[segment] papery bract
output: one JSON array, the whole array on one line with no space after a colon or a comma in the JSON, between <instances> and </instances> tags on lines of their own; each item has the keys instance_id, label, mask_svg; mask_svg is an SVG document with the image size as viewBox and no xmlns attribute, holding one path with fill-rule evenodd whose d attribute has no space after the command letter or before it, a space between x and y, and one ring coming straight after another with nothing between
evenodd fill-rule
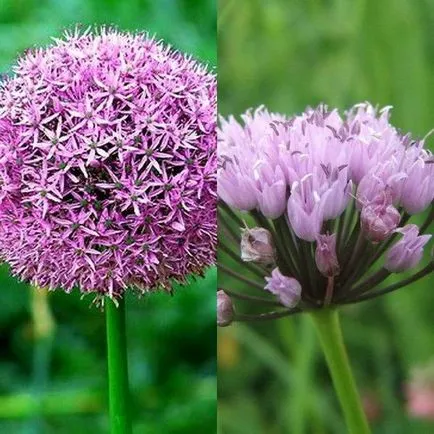
<instances>
[{"instance_id":1,"label":"papery bract","mask_svg":"<svg viewBox=\"0 0 434 434\"><path fill-rule=\"evenodd\" d=\"M243 229L241 239L241 260L248 262L255 262L267 265L275 263L275 249L271 233L267 230L263 228L258 227L256 228L249 228Z\"/></svg>"}]
</instances>

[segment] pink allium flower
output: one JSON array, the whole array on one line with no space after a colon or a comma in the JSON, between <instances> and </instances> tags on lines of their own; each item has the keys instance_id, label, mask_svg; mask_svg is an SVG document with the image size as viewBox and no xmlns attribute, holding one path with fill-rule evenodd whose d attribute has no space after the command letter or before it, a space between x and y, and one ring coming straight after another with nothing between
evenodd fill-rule
<instances>
[{"instance_id":1,"label":"pink allium flower","mask_svg":"<svg viewBox=\"0 0 434 434\"><path fill-rule=\"evenodd\" d=\"M144 291L170 287L170 279L183 282L188 273L201 273L206 266L214 262L216 239L215 199L216 139L216 79L206 68L185 55L144 34L133 35L103 28L96 34L74 31L47 48L28 51L14 67L15 76L0 85L0 174L2 186L0 201L0 254L11 266L14 273L36 285L69 291L76 285L84 292L97 292L118 298L130 285Z\"/></svg>"},{"instance_id":2,"label":"pink allium flower","mask_svg":"<svg viewBox=\"0 0 434 434\"><path fill-rule=\"evenodd\" d=\"M406 176L402 184L401 201L403 206L409 214L415 214L423 211L428 203L433 200L434 192L434 164L432 164L432 157L429 156L427 151L421 151L422 157L412 158L407 156L406 165ZM417 153L417 151L412 152Z\"/></svg>"},{"instance_id":3,"label":"pink allium flower","mask_svg":"<svg viewBox=\"0 0 434 434\"><path fill-rule=\"evenodd\" d=\"M273 294L276 295L284 306L291 308L295 307L298 303L300 299L301 293L301 287L299 282L294 278L283 275L277 267L272 272L270 277L264 277L267 283L264 288Z\"/></svg>"},{"instance_id":4,"label":"pink allium flower","mask_svg":"<svg viewBox=\"0 0 434 434\"><path fill-rule=\"evenodd\" d=\"M218 192L223 226L228 227L231 236L220 240L223 249L236 259L237 247L229 244L238 240L233 227L244 225L235 211L249 212L256 227L270 232L276 249L275 261L282 278L294 278L301 287L301 301L295 309L287 308L291 303L280 302L286 310L258 314L261 320L326 306L358 302L395 290L427 275L434 270L433 261L409 278L385 287L380 286L393 270L402 271L420 262L428 235L423 235L434 218L434 211L430 212L420 229L420 238L407 236L390 249L391 244L411 216L425 210L434 200L434 157L424 146L424 140L412 140L410 135L402 135L389 121L390 106L379 111L368 103L355 105L343 115L322 105L293 117L271 113L262 107L243 115L240 122L233 117L222 119L218 131ZM264 290L263 278L269 282L265 289L279 288L277 279L264 264L246 264L239 258L239 268L234 271L223 265L221 271L258 290ZM265 297L231 291L231 295L238 299L266 305L271 301ZM385 267L377 266L385 253L387 259ZM250 272L247 276L242 274L243 267Z\"/></svg>"},{"instance_id":5,"label":"pink allium flower","mask_svg":"<svg viewBox=\"0 0 434 434\"><path fill-rule=\"evenodd\" d=\"M222 125L223 131L218 130L218 150L222 172L227 175L219 178L218 191L220 198L233 207L248 211L258 206L265 215L274 218L284 212L286 192L285 173L284 169L277 167L266 160L262 160L256 152L255 148L267 138L264 132L268 129L271 122L285 120L283 116L270 114L259 108L255 113L248 112L242 117L248 128L242 128L234 118L230 117L227 121L222 118ZM244 148L249 151L239 153L239 150Z\"/></svg>"},{"instance_id":6,"label":"pink allium flower","mask_svg":"<svg viewBox=\"0 0 434 434\"><path fill-rule=\"evenodd\" d=\"M430 239L432 235L423 235L419 236L419 230L417 226L418 225L410 224L395 230L403 235L402 239L400 240L387 252L385 264L385 268L392 272L401 272L413 268L418 265L422 258L423 254L423 248Z\"/></svg>"}]
</instances>

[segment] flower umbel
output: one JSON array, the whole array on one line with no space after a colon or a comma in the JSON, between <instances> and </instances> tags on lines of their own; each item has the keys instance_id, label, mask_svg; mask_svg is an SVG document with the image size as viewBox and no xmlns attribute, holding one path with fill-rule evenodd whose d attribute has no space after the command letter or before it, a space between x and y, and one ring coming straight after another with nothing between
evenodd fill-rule
<instances>
[{"instance_id":1,"label":"flower umbel","mask_svg":"<svg viewBox=\"0 0 434 434\"><path fill-rule=\"evenodd\" d=\"M94 33L74 31L45 49L30 50L20 59L14 69L15 75L0 85L0 178L2 183L0 202L0 255L11 266L14 273L38 286L70 290L76 285L84 292L96 292L117 298L130 286L146 291L170 287L170 278L183 282L188 273L199 273L215 260L216 222L214 207L216 196L216 77L189 57L144 34L130 34L103 28Z\"/></svg>"},{"instance_id":2,"label":"flower umbel","mask_svg":"<svg viewBox=\"0 0 434 434\"><path fill-rule=\"evenodd\" d=\"M225 290L228 296L263 309L262 313L250 315L237 308L235 320L271 319L303 311L313 311L324 307L358 302L393 291L432 273L434 266L432 258L413 275L389 285L383 283L391 274L414 268L423 260L423 248L432 236L425 235L434 217L434 157L424 146L424 140L417 140L401 133L389 123L389 107L379 110L367 103L354 105L343 117L336 109L332 110L323 105L290 118L280 114L269 113L264 107L243 114L241 124L233 117L222 119L218 134L218 185L220 222L226 237L220 240L221 250L239 263L238 270L221 263L220 270L246 287L246 291ZM249 253L250 263L244 263L236 254L238 247L230 242L245 244L245 233L255 230L270 234L271 238L267 245L275 246L275 268L271 274L268 268ZM425 211L430 205L431 210L419 228L412 219L413 215ZM235 211L249 212L250 218L245 217L253 229L244 229L242 220ZM271 291L278 299L271 299L265 291ZM272 305L281 307L276 310L265 309ZM392 245L399 233L403 238ZM244 234L240 238L239 227Z\"/></svg>"}]
</instances>

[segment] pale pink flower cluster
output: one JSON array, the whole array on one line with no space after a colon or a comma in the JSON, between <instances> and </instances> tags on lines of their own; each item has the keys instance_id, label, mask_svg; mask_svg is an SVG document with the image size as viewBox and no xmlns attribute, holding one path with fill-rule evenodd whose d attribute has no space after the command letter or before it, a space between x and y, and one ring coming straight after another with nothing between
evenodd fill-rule
<instances>
[{"instance_id":1,"label":"pale pink flower cluster","mask_svg":"<svg viewBox=\"0 0 434 434\"><path fill-rule=\"evenodd\" d=\"M386 205L400 206L410 214L422 212L434 198L434 161L430 152L423 147L424 141L412 141L409 136L403 136L389 122L389 106L378 112L370 104L357 104L343 118L337 110L329 110L324 106L308 110L301 115L289 118L279 114L270 113L263 107L243 115L241 124L233 117L222 119L218 134L218 151L220 162L218 178L218 192L221 199L234 208L245 211L257 209L266 217L274 219L286 213L297 236L308 241L314 241L321 230L324 221L336 219L345 210L352 192L358 196L357 206L362 209L371 205L379 195L383 197L388 190Z\"/></svg>"},{"instance_id":2,"label":"pale pink flower cluster","mask_svg":"<svg viewBox=\"0 0 434 434\"><path fill-rule=\"evenodd\" d=\"M434 157L424 146L425 139L417 140L403 134L390 123L390 106L379 110L367 103L356 105L343 114L324 105L292 117L271 113L263 107L245 113L239 122L235 117L222 118L218 130L218 195L222 203L222 216L239 224L241 219L231 209L250 213L255 226L248 231L265 231L263 238L271 241L262 250L275 251L273 272L262 266L265 262L260 253L256 260L257 268L248 267L260 278L254 285L272 291L285 307L291 307L300 300L299 310L317 308L327 305L361 301L397 289L398 285L377 289L390 273L399 273L416 267L423 259L423 249L432 236L425 233L434 217L432 210L420 228L411 219L413 215L423 212L432 204L434 197ZM402 284L410 283L432 272L433 262ZM252 259L241 242L241 261L245 257ZM287 297L295 289L302 296ZM393 243L400 233L402 238ZM381 258L380 270L376 263ZM231 246L223 246L226 252Z\"/></svg>"}]
</instances>

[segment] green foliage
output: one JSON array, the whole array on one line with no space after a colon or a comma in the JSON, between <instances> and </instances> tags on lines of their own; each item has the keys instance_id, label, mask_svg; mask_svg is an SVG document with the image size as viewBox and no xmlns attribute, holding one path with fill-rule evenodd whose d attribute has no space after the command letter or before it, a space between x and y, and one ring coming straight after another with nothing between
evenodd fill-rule
<instances>
[{"instance_id":1,"label":"green foliage","mask_svg":"<svg viewBox=\"0 0 434 434\"><path fill-rule=\"evenodd\" d=\"M104 314L94 307L90 307L92 297L81 299L78 292L67 295L59 291L49 295L56 326L53 342L38 343L34 340L28 285L19 284L3 266L0 271L0 433L67 434L91 431L96 434L108 432L106 376L106 352ZM133 394L133 410L136 434L155 434L212 433L215 429L215 295L216 269L211 269L206 276L191 283L188 288L178 287L174 298L164 293L145 296L140 300L131 295L127 301L130 376ZM85 25L113 24L124 30L146 30L211 65L216 65L215 2L211 0L199 2L188 0L171 1L133 0L128 1L106 0L0 0L0 72L10 72L13 61L25 48L49 44L50 38L79 23ZM51 354L51 362L46 361L47 352Z\"/></svg>"},{"instance_id":2,"label":"green foliage","mask_svg":"<svg viewBox=\"0 0 434 434\"><path fill-rule=\"evenodd\" d=\"M81 300L78 291L68 295L60 291L50 294L49 299L56 323L48 381L41 395L35 395L34 384L36 371L32 363L33 354L38 344L33 337L29 308L31 288L10 277L6 268L1 267L0 284L2 355L0 359L0 432L76 433L92 424L95 433L108 433L106 374L106 351L104 313L94 306L90 306L92 296ZM212 432L215 426L215 303L216 269L210 269L205 278L193 279L187 287L176 287L174 297L164 293L149 294L139 299L133 294L127 298L127 332L133 412L137 433L149 434L167 432L174 434ZM40 431L35 430L29 421L41 398L41 412L43 416Z\"/></svg>"},{"instance_id":3,"label":"green foliage","mask_svg":"<svg viewBox=\"0 0 434 434\"><path fill-rule=\"evenodd\" d=\"M200 59L212 65L216 65L215 10L215 0L207 0L199 2L191 0L161 0L157 2L150 0L131 0L127 1L107 0L2 0L0 4L0 71L9 72L11 61L25 49L34 46L41 46L50 42L50 38L59 35L64 29L80 24L84 26L95 25L114 25L124 30L141 31L145 30L171 43L177 48L193 54Z\"/></svg>"},{"instance_id":4,"label":"green foliage","mask_svg":"<svg viewBox=\"0 0 434 434\"><path fill-rule=\"evenodd\" d=\"M432 34L434 3L430 1L392 0L268 0L220 0L218 25L219 55L219 105L221 113L237 115L249 108L264 104L272 110L291 114L322 102L344 109L354 103L366 100L383 105L393 105L392 123L417 136L423 136L434 127L434 44ZM312 330L304 317L295 317L274 322L237 326L219 331L219 434L308 434L345 433L337 401L317 342L312 346ZM434 317L432 313L434 277L431 275L413 285L383 298L349 307L342 312L344 333L359 388L366 397L374 396L381 408L378 416L372 422L376 434L423 434L434 431L434 424L409 418L405 409L404 386L414 365L425 364L434 359ZM239 284L219 273L219 286L231 288ZM236 267L235 263L221 253L221 261ZM434 140L429 138L431 149Z\"/></svg>"}]
</instances>

